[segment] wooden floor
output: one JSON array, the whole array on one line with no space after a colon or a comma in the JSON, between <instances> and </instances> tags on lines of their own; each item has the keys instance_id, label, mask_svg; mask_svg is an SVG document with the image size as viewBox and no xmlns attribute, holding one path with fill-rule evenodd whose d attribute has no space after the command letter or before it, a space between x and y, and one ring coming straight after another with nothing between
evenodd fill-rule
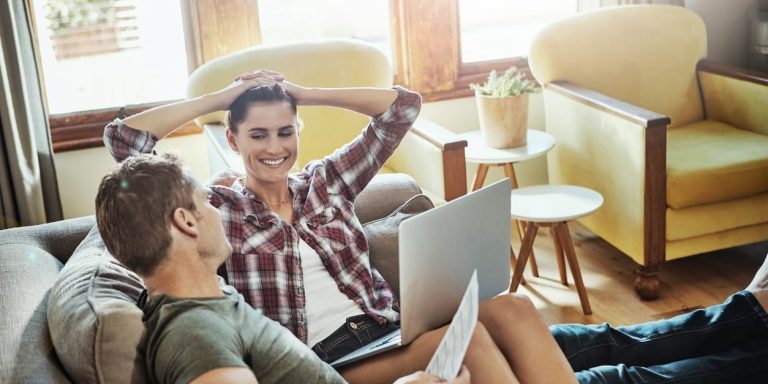
<instances>
[{"instance_id":1,"label":"wooden floor","mask_svg":"<svg viewBox=\"0 0 768 384\"><path fill-rule=\"evenodd\" d=\"M666 318L694 309L720 303L732 293L742 289L750 282L753 275L768 253L768 242L722 250L672 261L665 264L660 275L662 284L660 298L654 301L641 301L633 291L634 272L634 261L577 223L569 223L577 254L593 313L588 316L583 314L570 271L568 275L569 286L562 286L559 280L552 241L547 230L540 230L534 245L534 253L539 266L540 278L531 277L529 265L524 275L526 282L518 291L529 295L549 323L596 323L609 322L615 325L631 324ZM515 233L513 237L513 246L517 255L521 244Z\"/></svg>"}]
</instances>

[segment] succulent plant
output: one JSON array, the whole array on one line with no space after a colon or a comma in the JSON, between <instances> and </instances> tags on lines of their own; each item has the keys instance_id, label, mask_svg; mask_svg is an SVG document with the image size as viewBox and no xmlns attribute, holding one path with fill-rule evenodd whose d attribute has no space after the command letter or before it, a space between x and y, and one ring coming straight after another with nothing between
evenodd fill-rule
<instances>
[{"instance_id":1,"label":"succulent plant","mask_svg":"<svg viewBox=\"0 0 768 384\"><path fill-rule=\"evenodd\" d=\"M499 75L495 70L491 71L485 83L481 85L473 83L469 87L478 94L487 96L498 97L505 97L516 96L524 94L534 93L539 90L539 86L534 82L527 79L524 73L520 72L514 65Z\"/></svg>"}]
</instances>

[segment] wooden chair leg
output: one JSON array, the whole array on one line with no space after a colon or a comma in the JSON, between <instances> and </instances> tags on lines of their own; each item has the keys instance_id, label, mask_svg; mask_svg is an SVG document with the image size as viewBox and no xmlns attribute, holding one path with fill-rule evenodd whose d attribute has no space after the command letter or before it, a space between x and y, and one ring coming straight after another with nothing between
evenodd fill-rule
<instances>
[{"instance_id":1,"label":"wooden chair leg","mask_svg":"<svg viewBox=\"0 0 768 384\"><path fill-rule=\"evenodd\" d=\"M532 248L530 256L531 268L531 272L534 277L539 277L539 273L537 263ZM514 225L521 240L523 239L526 226L526 222L518 220L516 220Z\"/></svg>"},{"instance_id":2,"label":"wooden chair leg","mask_svg":"<svg viewBox=\"0 0 768 384\"><path fill-rule=\"evenodd\" d=\"M528 222L526 228L525 235L524 235L520 252L519 259L515 266L513 275L509 290L509 292L516 292L517 288L518 288L523 276L523 272L528 258L531 252L534 239L538 230L538 225L532 222Z\"/></svg>"},{"instance_id":3,"label":"wooden chair leg","mask_svg":"<svg viewBox=\"0 0 768 384\"><path fill-rule=\"evenodd\" d=\"M572 273L584 314L588 315L592 314L585 286L584 286L574 247L570 235L568 227L566 222L556 223L555 227L562 242L564 252Z\"/></svg>"},{"instance_id":4,"label":"wooden chair leg","mask_svg":"<svg viewBox=\"0 0 768 384\"><path fill-rule=\"evenodd\" d=\"M505 163L501 165L504 170L505 176L509 178L511 183L512 189L518 189L518 183L516 178L516 174L512 163ZM531 263L531 272L534 277L539 277L538 265L535 258L535 254L531 251L530 259ZM517 230L522 242L523 234L525 231L526 225L524 221L516 221Z\"/></svg>"},{"instance_id":5,"label":"wooden chair leg","mask_svg":"<svg viewBox=\"0 0 768 384\"><path fill-rule=\"evenodd\" d=\"M489 167L489 165L485 164L479 164L475 175L473 181L472 191L475 191L479 189L483 186Z\"/></svg>"},{"instance_id":6,"label":"wooden chair leg","mask_svg":"<svg viewBox=\"0 0 768 384\"><path fill-rule=\"evenodd\" d=\"M511 183L512 189L517 189L518 185L514 168L512 163L504 163L502 165L504 169L505 176L509 178Z\"/></svg>"},{"instance_id":7,"label":"wooden chair leg","mask_svg":"<svg viewBox=\"0 0 768 384\"><path fill-rule=\"evenodd\" d=\"M510 247L510 261L511 269L515 270L514 269L517 264L517 259L514 252L514 250L511 245ZM524 277L521 277L521 284L524 285L526 284Z\"/></svg>"},{"instance_id":8,"label":"wooden chair leg","mask_svg":"<svg viewBox=\"0 0 768 384\"><path fill-rule=\"evenodd\" d=\"M560 281L563 285L568 286L567 273L566 269L564 256L563 252L562 243L558 234L553 225L549 227L550 234L553 240L555 251L557 264L559 272Z\"/></svg>"},{"instance_id":9,"label":"wooden chair leg","mask_svg":"<svg viewBox=\"0 0 768 384\"><path fill-rule=\"evenodd\" d=\"M530 262L531 272L534 277L539 277L539 274L538 267L533 249L531 249L530 260ZM525 226L525 222L520 222L523 227Z\"/></svg>"}]
</instances>

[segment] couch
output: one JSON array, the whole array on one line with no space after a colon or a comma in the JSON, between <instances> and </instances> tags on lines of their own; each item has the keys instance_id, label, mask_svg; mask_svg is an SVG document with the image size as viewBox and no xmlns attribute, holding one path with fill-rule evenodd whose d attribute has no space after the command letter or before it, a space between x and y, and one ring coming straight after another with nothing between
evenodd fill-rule
<instances>
[{"instance_id":1,"label":"couch","mask_svg":"<svg viewBox=\"0 0 768 384\"><path fill-rule=\"evenodd\" d=\"M0 331L0 383L144 383L146 379L142 348L144 329L141 319L142 313L134 303L143 286L140 278L120 265L105 249L95 226L95 217L89 216L40 225L0 231L0 312L3 326ZM398 287L397 229L400 221L414 214L431 208L432 204L412 178L402 174L377 175L355 202L355 209L369 239L371 261L394 288Z\"/></svg>"},{"instance_id":2,"label":"couch","mask_svg":"<svg viewBox=\"0 0 768 384\"><path fill-rule=\"evenodd\" d=\"M698 15L682 7L663 5L635 5L600 9L556 22L543 29L533 41L529 56L530 70L543 87L546 130L557 139L557 147L547 155L550 183L582 185L598 191L605 197L605 203L599 212L579 220L589 229L633 259L639 265L635 288L641 298L654 299L659 290L658 272L665 261L768 239L768 75L724 66L707 60L707 34L704 22Z\"/></svg>"}]
</instances>

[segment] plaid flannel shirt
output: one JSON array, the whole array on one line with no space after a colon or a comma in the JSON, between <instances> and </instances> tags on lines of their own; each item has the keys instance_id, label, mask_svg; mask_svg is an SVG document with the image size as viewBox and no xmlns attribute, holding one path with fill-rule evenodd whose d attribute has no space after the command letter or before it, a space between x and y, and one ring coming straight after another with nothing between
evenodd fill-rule
<instances>
[{"instance_id":1,"label":"plaid flannel shirt","mask_svg":"<svg viewBox=\"0 0 768 384\"><path fill-rule=\"evenodd\" d=\"M220 210L226 234L233 247L233 254L226 262L228 282L244 295L246 301L286 327L306 344L307 340L307 320L302 270L299 252L299 236L315 250L342 293L359 305L364 312L380 322L399 320L398 308L393 292L377 270L371 267L368 255L368 244L361 225L353 210L355 199L394 151L417 117L421 106L420 95L397 86L398 96L387 111L373 118L358 137L322 160L312 161L301 172L288 176L288 185L293 194L294 224L287 223L271 211L238 181L230 188L212 185L210 202ZM111 155L118 162L130 156L143 153L153 153L158 139L147 132L130 128L117 119L105 127L104 142Z\"/></svg>"}]
</instances>

